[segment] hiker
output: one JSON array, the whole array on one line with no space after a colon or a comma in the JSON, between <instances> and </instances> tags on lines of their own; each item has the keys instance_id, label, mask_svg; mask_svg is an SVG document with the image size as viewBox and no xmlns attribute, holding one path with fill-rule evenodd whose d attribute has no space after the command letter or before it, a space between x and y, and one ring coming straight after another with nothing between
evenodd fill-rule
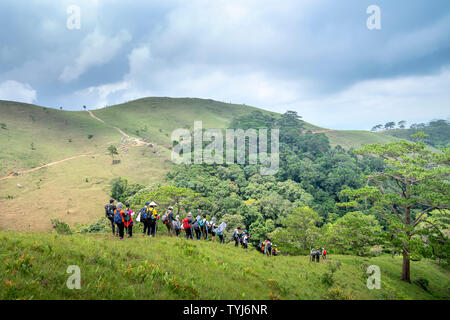
<instances>
[{"instance_id":1,"label":"hiker","mask_svg":"<svg viewBox=\"0 0 450 320\"><path fill-rule=\"evenodd\" d=\"M242 247L245 249L249 248L248 247L248 242L249 236L247 231L245 229L244 235L242 237Z\"/></svg>"},{"instance_id":2,"label":"hiker","mask_svg":"<svg viewBox=\"0 0 450 320\"><path fill-rule=\"evenodd\" d=\"M322 249L322 259L325 260L326 260L326 257L327 253L325 249L323 247Z\"/></svg>"},{"instance_id":3,"label":"hiker","mask_svg":"<svg viewBox=\"0 0 450 320\"><path fill-rule=\"evenodd\" d=\"M199 240L201 239L201 225L200 227L201 217L199 216L197 216L195 221L193 225L193 228L195 232L196 239Z\"/></svg>"},{"instance_id":4,"label":"hiker","mask_svg":"<svg viewBox=\"0 0 450 320\"><path fill-rule=\"evenodd\" d=\"M241 232L241 227L238 227L238 228L234 230L232 234L232 238L235 242L235 247L238 247L240 242Z\"/></svg>"},{"instance_id":5,"label":"hiker","mask_svg":"<svg viewBox=\"0 0 450 320\"><path fill-rule=\"evenodd\" d=\"M128 202L126 205L126 210L125 208L123 218L124 222L124 226L126 229L129 238L130 237L131 239L132 235L132 231L134 223L132 217L133 217L135 213L130 209L130 205Z\"/></svg>"},{"instance_id":6,"label":"hiker","mask_svg":"<svg viewBox=\"0 0 450 320\"><path fill-rule=\"evenodd\" d=\"M226 224L227 223L223 222L219 225L219 227L214 230L215 234L219 236L220 244L224 244L225 242L224 237L224 233L226 229Z\"/></svg>"},{"instance_id":7,"label":"hiker","mask_svg":"<svg viewBox=\"0 0 450 320\"><path fill-rule=\"evenodd\" d=\"M207 225L209 235L210 233L211 235L211 241L214 242L215 242L215 238L216 234L214 230L216 229L216 225L215 227L216 222L216 218L214 217L212 217L210 222Z\"/></svg>"},{"instance_id":8,"label":"hiker","mask_svg":"<svg viewBox=\"0 0 450 320\"><path fill-rule=\"evenodd\" d=\"M209 223L206 218L206 214L203 214L203 217L200 222L200 226L202 235L204 240L207 240L208 238L208 228L207 226Z\"/></svg>"},{"instance_id":9,"label":"hiker","mask_svg":"<svg viewBox=\"0 0 450 320\"><path fill-rule=\"evenodd\" d=\"M271 256L272 252L272 244L270 239L266 239L265 247L264 249L264 253L269 256Z\"/></svg>"},{"instance_id":10,"label":"hiker","mask_svg":"<svg viewBox=\"0 0 450 320\"><path fill-rule=\"evenodd\" d=\"M173 225L173 229L175 232L176 237L178 237L180 233L181 229L180 220L180 218L178 214L173 221L172 223Z\"/></svg>"},{"instance_id":11,"label":"hiker","mask_svg":"<svg viewBox=\"0 0 450 320\"><path fill-rule=\"evenodd\" d=\"M278 256L278 250L277 245L274 245L272 251L272 255L274 256Z\"/></svg>"},{"instance_id":12,"label":"hiker","mask_svg":"<svg viewBox=\"0 0 450 320\"><path fill-rule=\"evenodd\" d=\"M245 229L243 233L241 233L240 239L240 243L243 248L244 248L244 241L247 235L248 238L248 233L246 229Z\"/></svg>"},{"instance_id":13,"label":"hiker","mask_svg":"<svg viewBox=\"0 0 450 320\"><path fill-rule=\"evenodd\" d=\"M186 239L193 239L192 222L192 215L190 211L187 216L183 220L183 227L185 231L186 237Z\"/></svg>"},{"instance_id":14,"label":"hiker","mask_svg":"<svg viewBox=\"0 0 450 320\"><path fill-rule=\"evenodd\" d=\"M109 202L109 204L105 205L105 213L106 217L110 220L112 229L113 236L115 236L116 233L114 221L114 211L116 210L116 206L114 205L114 201L112 198Z\"/></svg>"},{"instance_id":15,"label":"hiker","mask_svg":"<svg viewBox=\"0 0 450 320\"><path fill-rule=\"evenodd\" d=\"M157 221L159 220L159 216L156 209L157 204L156 203L152 201L149 205L149 209L150 208L147 212L148 215L147 218L149 222L149 233L151 237L156 237L157 229Z\"/></svg>"},{"instance_id":16,"label":"hiker","mask_svg":"<svg viewBox=\"0 0 450 320\"><path fill-rule=\"evenodd\" d=\"M311 261L314 262L314 261L319 262L320 260L320 250L319 252L316 248L312 248L310 253L311 255Z\"/></svg>"},{"instance_id":17,"label":"hiker","mask_svg":"<svg viewBox=\"0 0 450 320\"><path fill-rule=\"evenodd\" d=\"M117 205L116 209L114 212L114 222L117 226L118 228L118 232L120 240L122 240L124 236L124 220L123 216L125 212L124 213L123 206L123 205L120 201Z\"/></svg>"},{"instance_id":18,"label":"hiker","mask_svg":"<svg viewBox=\"0 0 450 320\"><path fill-rule=\"evenodd\" d=\"M261 241L258 247L260 252L264 254L265 244L265 240L263 241Z\"/></svg>"},{"instance_id":19,"label":"hiker","mask_svg":"<svg viewBox=\"0 0 450 320\"><path fill-rule=\"evenodd\" d=\"M166 212L162 217L161 221L166 225L168 232L168 236L172 236L173 234L174 227L173 226L173 219L174 221L173 214L173 207L171 206L170 205L168 209Z\"/></svg>"},{"instance_id":20,"label":"hiker","mask_svg":"<svg viewBox=\"0 0 450 320\"><path fill-rule=\"evenodd\" d=\"M137 218L137 221L141 221L144 225L143 232L144 236L145 234L150 235L149 221L148 216L149 215L148 213L150 209L149 204L150 206L150 202L146 201L145 205L140 211Z\"/></svg>"}]
</instances>

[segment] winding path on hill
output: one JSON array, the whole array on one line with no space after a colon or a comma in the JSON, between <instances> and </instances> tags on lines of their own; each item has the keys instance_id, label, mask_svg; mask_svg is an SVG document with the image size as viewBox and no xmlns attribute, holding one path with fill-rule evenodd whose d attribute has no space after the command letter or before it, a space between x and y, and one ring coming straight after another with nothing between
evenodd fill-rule
<instances>
[{"instance_id":1,"label":"winding path on hill","mask_svg":"<svg viewBox=\"0 0 450 320\"><path fill-rule=\"evenodd\" d=\"M92 156L92 154L82 154L80 155L72 156L64 159L53 162L47 164L43 164L34 168L22 171L16 171L12 172L6 176L0 178L0 181L8 179L12 177L16 174L23 174L33 172L45 167L49 167L54 165L59 164L63 162L82 157L85 157Z\"/></svg>"},{"instance_id":2,"label":"winding path on hill","mask_svg":"<svg viewBox=\"0 0 450 320\"><path fill-rule=\"evenodd\" d=\"M144 141L130 136L124 132L124 131L117 127L113 126L112 127L120 133L126 140L122 140L122 142L131 142L133 147L140 146L149 145L150 143ZM88 110L87 111L92 118L102 123L106 124L105 121L96 116L92 111Z\"/></svg>"},{"instance_id":3,"label":"winding path on hill","mask_svg":"<svg viewBox=\"0 0 450 320\"><path fill-rule=\"evenodd\" d=\"M324 130L310 131L314 134L319 133L325 133L334 131L336 130L330 129L322 129ZM305 134L309 131L306 130L303 130L302 133Z\"/></svg>"},{"instance_id":4,"label":"winding path on hill","mask_svg":"<svg viewBox=\"0 0 450 320\"><path fill-rule=\"evenodd\" d=\"M17 175L33 172L45 167L53 166L61 163L67 161L82 157L95 156L95 154L81 154L65 158L61 160L56 161L45 164L43 164L31 169L20 171L14 171L3 177L0 177L0 181L4 180L9 179ZM126 144L131 147L145 146L154 145L145 141L132 137L131 137L118 127L111 126L116 130L123 136L122 141L122 149L126 148ZM105 121L99 118L91 111L87 110L87 111L92 118L106 125Z\"/></svg>"}]
</instances>

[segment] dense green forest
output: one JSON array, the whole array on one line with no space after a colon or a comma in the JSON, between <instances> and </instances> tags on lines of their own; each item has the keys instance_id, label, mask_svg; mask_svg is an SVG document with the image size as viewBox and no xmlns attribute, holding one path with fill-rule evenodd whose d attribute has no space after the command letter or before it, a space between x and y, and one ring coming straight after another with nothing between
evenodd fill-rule
<instances>
[{"instance_id":1,"label":"dense green forest","mask_svg":"<svg viewBox=\"0 0 450 320\"><path fill-rule=\"evenodd\" d=\"M409 261L425 257L435 259L438 263L448 266L450 261L448 243L449 217L449 175L450 151L446 148L441 154L428 151L423 140L430 137L423 133L413 135L414 143L403 140L385 145L366 145L360 150L346 150L339 146L331 148L327 137L323 134L303 133L302 119L294 112L288 112L278 118L256 112L233 119L232 127L245 129L252 128L280 129L280 168L275 176L263 176L259 174L258 165L179 165L167 174L166 181L150 186L129 184L126 178L117 178L112 183L112 197L138 208L150 199L158 202L162 210L170 204L175 205L176 212L182 216L191 211L194 215L204 213L228 224L228 233L238 226L246 228L250 233L251 244L256 245L267 236L277 243L284 254L307 254L312 247L324 247L336 253L366 256L384 253L403 254L404 258L403 280L409 281Z\"/></svg>"}]
</instances>

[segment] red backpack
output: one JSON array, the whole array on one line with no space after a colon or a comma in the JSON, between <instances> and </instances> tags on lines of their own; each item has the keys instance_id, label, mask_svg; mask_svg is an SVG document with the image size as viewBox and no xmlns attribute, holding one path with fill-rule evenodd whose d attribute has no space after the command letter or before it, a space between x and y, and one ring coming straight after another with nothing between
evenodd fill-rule
<instances>
[{"instance_id":1,"label":"red backpack","mask_svg":"<svg viewBox=\"0 0 450 320\"><path fill-rule=\"evenodd\" d=\"M188 218L184 218L183 221L183 227L184 229L188 229L192 226L189 225L189 220Z\"/></svg>"}]
</instances>

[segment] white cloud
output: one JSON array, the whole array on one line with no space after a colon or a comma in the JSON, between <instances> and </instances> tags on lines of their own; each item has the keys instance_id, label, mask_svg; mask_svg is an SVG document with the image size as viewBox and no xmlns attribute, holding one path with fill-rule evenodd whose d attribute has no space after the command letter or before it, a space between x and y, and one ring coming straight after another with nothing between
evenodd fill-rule
<instances>
[{"instance_id":1,"label":"white cloud","mask_svg":"<svg viewBox=\"0 0 450 320\"><path fill-rule=\"evenodd\" d=\"M85 37L81 43L80 54L76 59L74 65L66 66L60 76L60 80L67 83L77 79L91 67L104 65L112 60L123 46L123 45L131 40L131 36L128 32L123 30L114 37L108 37L100 33L98 29Z\"/></svg>"},{"instance_id":2,"label":"white cloud","mask_svg":"<svg viewBox=\"0 0 450 320\"><path fill-rule=\"evenodd\" d=\"M415 76L376 80L362 81L347 89L333 95L313 97L305 97L293 103L284 105L284 109L291 109L296 110L308 121L325 127L337 129L369 129L374 125L394 121L406 120L409 124L428 121L434 118L444 118L449 117L450 85L450 69L444 68L439 74L427 76Z\"/></svg>"},{"instance_id":3,"label":"white cloud","mask_svg":"<svg viewBox=\"0 0 450 320\"><path fill-rule=\"evenodd\" d=\"M8 80L0 83L0 100L8 100L29 103L33 103L36 99L36 91L30 85L22 83L12 80Z\"/></svg>"}]
</instances>

